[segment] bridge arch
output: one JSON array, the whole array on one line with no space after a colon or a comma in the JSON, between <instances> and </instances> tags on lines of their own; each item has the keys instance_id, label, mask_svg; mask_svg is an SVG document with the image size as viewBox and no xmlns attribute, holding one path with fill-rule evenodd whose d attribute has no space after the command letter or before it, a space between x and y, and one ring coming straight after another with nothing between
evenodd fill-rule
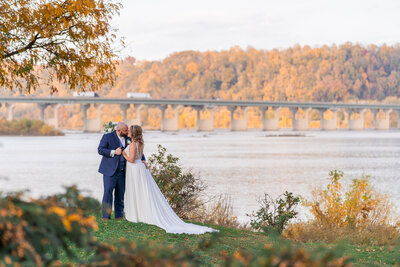
<instances>
[{"instance_id":1,"label":"bridge arch","mask_svg":"<svg viewBox=\"0 0 400 267\"><path fill-rule=\"evenodd\" d=\"M172 129L176 130L183 128L193 128L197 117L197 107L213 106L214 121L208 129L229 127L234 130L245 130L249 128L257 128L261 126L262 130L277 130L281 128L304 129L313 129L313 124L309 121L315 116L315 130L319 121L321 130L327 130L327 124L332 125L331 129L340 128L347 128L351 130L359 130L367 128L382 130L400 126L399 119L400 105L395 104L321 103L254 101L210 100L176 99L147 99L88 97L31 97L0 97L0 113L9 119L13 119L15 114L20 113L25 115L29 113L20 108L25 105L17 106L18 102L36 106L30 114L47 122L52 121L56 126L59 119L55 116L58 104L62 115L62 125L69 125L73 128L83 126L85 130L89 130L90 121L94 120L97 124L96 129L101 129L104 121L126 120L128 123L135 118L142 124L154 129L162 123L160 105L185 106L175 109L171 118L167 115L164 119L172 119L176 122L176 111L178 114L178 126ZM135 111L137 106L143 105L140 118L131 115L133 106ZM336 115L337 124L335 125L332 121L335 116L331 117L329 109ZM323 116L313 115L317 111L325 110ZM309 111L308 116L308 122L306 119L305 110ZM103 107L99 113L98 107L103 103ZM200 111L200 120L204 119ZM247 109L244 114L242 109ZM72 117L66 119L66 115ZM80 122L75 120L82 118Z\"/></svg>"}]
</instances>

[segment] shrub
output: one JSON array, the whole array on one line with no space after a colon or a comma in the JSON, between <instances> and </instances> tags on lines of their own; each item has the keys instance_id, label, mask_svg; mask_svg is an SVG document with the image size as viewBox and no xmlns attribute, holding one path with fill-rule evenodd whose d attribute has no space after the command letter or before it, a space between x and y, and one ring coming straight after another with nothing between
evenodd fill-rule
<instances>
[{"instance_id":1,"label":"shrub","mask_svg":"<svg viewBox=\"0 0 400 267\"><path fill-rule=\"evenodd\" d=\"M343 242L351 244L374 245L382 246L383 245L399 245L399 234L397 226L387 225L367 225L363 227L354 228L348 227L328 227L319 225L314 221L309 222L303 222L291 224L283 231L282 235L286 238L293 239L300 242L321 242L328 243Z\"/></svg>"},{"instance_id":2,"label":"shrub","mask_svg":"<svg viewBox=\"0 0 400 267\"><path fill-rule=\"evenodd\" d=\"M286 226L290 220L296 217L298 213L294 208L299 204L300 200L300 196L294 196L293 193L286 191L283 195L278 197L279 198L274 199L269 195L265 193L263 198L258 201L261 205L260 209L256 212L248 215L251 219L250 225L254 229L258 231L268 232L272 230L281 233Z\"/></svg>"},{"instance_id":3,"label":"shrub","mask_svg":"<svg viewBox=\"0 0 400 267\"><path fill-rule=\"evenodd\" d=\"M309 208L313 216L313 220L303 223L298 223L290 226L285 233L285 236L303 241L319 241L332 242L340 240L346 240L357 243L372 243L379 244L392 243L399 238L399 233L397 228L393 222L393 206L386 195L379 193L372 188L369 183L369 177L365 176L360 179L354 179L348 190L344 190L340 180L343 178L343 172L336 170L329 172L330 184L324 189L317 189L312 192L312 199L309 201L305 200L303 205Z\"/></svg>"},{"instance_id":4,"label":"shrub","mask_svg":"<svg viewBox=\"0 0 400 267\"><path fill-rule=\"evenodd\" d=\"M189 214L189 219L204 223L211 224L215 224L228 227L235 228L246 228L246 226L239 223L238 218L234 214L233 209L233 205L230 197L221 195L217 198L214 198L210 201L208 201L208 205L204 204L198 209Z\"/></svg>"},{"instance_id":5,"label":"shrub","mask_svg":"<svg viewBox=\"0 0 400 267\"><path fill-rule=\"evenodd\" d=\"M47 198L35 200L28 202L22 199L26 198L20 193L9 196L5 198L0 198L0 265L5 264L9 265L13 264L34 265L39 266L57 264L60 252L63 251L72 259L78 259L71 249L71 245L81 248L89 249L93 241L92 233L97 229L97 224L94 216L89 215L89 212L94 209L98 210L99 206L98 202L90 198L85 198L79 195L78 190L74 187L69 187L65 193Z\"/></svg>"},{"instance_id":6,"label":"shrub","mask_svg":"<svg viewBox=\"0 0 400 267\"><path fill-rule=\"evenodd\" d=\"M178 158L166 153L166 148L158 144L158 154L153 154L149 157L148 162L149 169L152 175L165 197L168 201L172 208L178 216L185 219L189 219L189 214L195 210L200 208L203 203L201 200L201 194L206 188L206 186L199 177L196 177L191 171L184 171L178 163L180 158Z\"/></svg>"},{"instance_id":7,"label":"shrub","mask_svg":"<svg viewBox=\"0 0 400 267\"><path fill-rule=\"evenodd\" d=\"M375 191L369 184L369 177L365 176L360 179L354 179L348 191L344 192L340 181L343 177L343 172L335 170L329 173L331 182L325 190L320 189L312 192L313 200L304 202L305 206L310 208L314 216L317 223L321 225L334 226L345 226L356 227L368 224L387 224L390 222L391 204L386 196Z\"/></svg>"},{"instance_id":8,"label":"shrub","mask_svg":"<svg viewBox=\"0 0 400 267\"><path fill-rule=\"evenodd\" d=\"M26 119L7 121L4 117L0 121L0 135L20 135L24 136L35 135L41 135L50 136L63 135L62 131L59 131L53 127L39 120L30 120Z\"/></svg>"}]
</instances>

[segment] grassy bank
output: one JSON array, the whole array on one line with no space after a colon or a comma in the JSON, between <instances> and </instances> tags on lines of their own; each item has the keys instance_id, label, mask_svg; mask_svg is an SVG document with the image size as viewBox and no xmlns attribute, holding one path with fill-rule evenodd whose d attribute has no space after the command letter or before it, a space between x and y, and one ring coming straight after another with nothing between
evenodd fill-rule
<instances>
[{"instance_id":1,"label":"grassy bank","mask_svg":"<svg viewBox=\"0 0 400 267\"><path fill-rule=\"evenodd\" d=\"M192 235L178 235L168 234L160 228L150 225L139 223L131 223L125 220L117 220L103 221L98 217L99 230L95 234L99 241L114 244L120 242L121 238L129 241L140 242L150 242L155 245L176 245L181 244L193 251L195 255L201 259L202 264L207 265L215 265L221 262L221 253L227 253L232 254L239 249L246 249L256 253L261 250L264 244L274 242L274 239L262 233L257 233L250 231L233 229L225 227L210 225L212 227L221 231L216 240L211 242L211 246L204 250L198 249L198 243L205 239L212 239L212 234L208 233L200 236ZM334 244L312 243L307 243L303 245L312 252L317 252L321 247L332 248L336 248L344 252L344 255L351 257L355 266L370 266L393 265L400 262L400 246L360 246L348 244ZM89 255L81 254L84 258Z\"/></svg>"}]
</instances>

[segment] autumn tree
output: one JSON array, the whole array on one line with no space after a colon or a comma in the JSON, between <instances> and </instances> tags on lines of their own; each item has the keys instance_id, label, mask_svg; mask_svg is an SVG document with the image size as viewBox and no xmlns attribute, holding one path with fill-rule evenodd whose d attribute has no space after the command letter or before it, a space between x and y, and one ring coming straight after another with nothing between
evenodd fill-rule
<instances>
[{"instance_id":1,"label":"autumn tree","mask_svg":"<svg viewBox=\"0 0 400 267\"><path fill-rule=\"evenodd\" d=\"M45 84L51 87L51 92L57 91L54 81L64 83L72 90L96 90L106 83L114 84L116 55L115 44L118 40L113 29L110 24L110 19L119 12L121 5L117 0L9 0L0 2L0 87L11 89L23 89L28 93Z\"/></svg>"}]
</instances>

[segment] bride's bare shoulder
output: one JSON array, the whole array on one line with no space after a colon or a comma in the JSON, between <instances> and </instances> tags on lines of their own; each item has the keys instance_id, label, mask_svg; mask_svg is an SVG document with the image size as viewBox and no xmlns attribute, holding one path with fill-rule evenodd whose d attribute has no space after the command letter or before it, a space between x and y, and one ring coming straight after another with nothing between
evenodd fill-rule
<instances>
[{"instance_id":1,"label":"bride's bare shoulder","mask_svg":"<svg viewBox=\"0 0 400 267\"><path fill-rule=\"evenodd\" d=\"M131 142L130 144L130 148L136 148L136 142Z\"/></svg>"}]
</instances>

